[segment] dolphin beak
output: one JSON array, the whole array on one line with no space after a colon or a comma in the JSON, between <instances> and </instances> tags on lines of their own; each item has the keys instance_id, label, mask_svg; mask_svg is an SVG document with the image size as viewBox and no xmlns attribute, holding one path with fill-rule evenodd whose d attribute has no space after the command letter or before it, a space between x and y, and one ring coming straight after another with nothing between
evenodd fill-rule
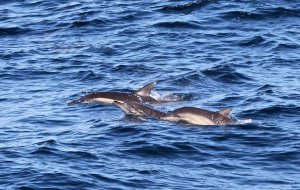
<instances>
[{"instance_id":1,"label":"dolphin beak","mask_svg":"<svg viewBox=\"0 0 300 190\"><path fill-rule=\"evenodd\" d=\"M117 101L115 100L114 99L113 104L118 105L123 105L125 103L121 101Z\"/></svg>"},{"instance_id":2,"label":"dolphin beak","mask_svg":"<svg viewBox=\"0 0 300 190\"><path fill-rule=\"evenodd\" d=\"M71 106L75 104L79 103L81 102L77 100L73 100L73 101L67 103L68 106Z\"/></svg>"}]
</instances>

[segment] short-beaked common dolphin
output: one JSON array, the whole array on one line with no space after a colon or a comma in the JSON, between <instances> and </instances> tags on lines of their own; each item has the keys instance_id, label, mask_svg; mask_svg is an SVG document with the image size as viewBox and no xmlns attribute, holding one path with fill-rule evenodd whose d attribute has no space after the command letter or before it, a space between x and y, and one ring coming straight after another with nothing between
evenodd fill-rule
<instances>
[{"instance_id":1,"label":"short-beaked common dolphin","mask_svg":"<svg viewBox=\"0 0 300 190\"><path fill-rule=\"evenodd\" d=\"M114 101L114 104L118 106L121 110L125 112L125 114L129 115L140 116L144 117L145 116L154 118L159 119L167 116L167 114L163 112L161 112L148 106L141 104L137 102L129 101L123 101L125 102L119 101Z\"/></svg>"},{"instance_id":2,"label":"short-beaked common dolphin","mask_svg":"<svg viewBox=\"0 0 300 190\"><path fill-rule=\"evenodd\" d=\"M161 119L171 121L183 121L191 124L200 125L225 125L234 124L235 120L232 118L230 114L232 110L232 108L227 108L216 112L194 107L183 107L170 112L166 117L162 117Z\"/></svg>"},{"instance_id":3,"label":"short-beaked common dolphin","mask_svg":"<svg viewBox=\"0 0 300 190\"><path fill-rule=\"evenodd\" d=\"M77 100L72 101L67 105L72 105L78 103L83 103L98 102L103 103L112 104L115 102L113 101L118 101L125 102L123 101L140 102L150 103L153 104L161 103L164 101L159 101L155 99L150 96L151 92L151 91L156 84L156 82L153 82L146 85L133 93L119 92L97 92L86 95L82 97Z\"/></svg>"},{"instance_id":4,"label":"short-beaked common dolphin","mask_svg":"<svg viewBox=\"0 0 300 190\"><path fill-rule=\"evenodd\" d=\"M192 107L186 107L180 108L168 113L161 112L155 109L137 102L127 101L124 102L120 101L114 101L114 104L124 111L127 115L141 116L145 116L163 120L177 122L181 121L192 124L199 125L223 125L234 124L235 120L230 116L231 108L227 108L220 111L215 112L198 108Z\"/></svg>"}]
</instances>

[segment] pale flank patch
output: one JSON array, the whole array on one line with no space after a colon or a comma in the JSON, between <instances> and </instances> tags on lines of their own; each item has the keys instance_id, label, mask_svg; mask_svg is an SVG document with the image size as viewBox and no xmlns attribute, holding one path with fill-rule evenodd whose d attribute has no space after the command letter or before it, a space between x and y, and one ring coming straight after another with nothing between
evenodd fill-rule
<instances>
[{"instance_id":1,"label":"pale flank patch","mask_svg":"<svg viewBox=\"0 0 300 190\"><path fill-rule=\"evenodd\" d=\"M92 100L95 101L96 101L109 104L113 104L114 102L114 100L113 99L101 98L96 98Z\"/></svg>"},{"instance_id":2,"label":"pale flank patch","mask_svg":"<svg viewBox=\"0 0 300 190\"><path fill-rule=\"evenodd\" d=\"M179 117L171 116L167 116L160 118L163 120L176 122L180 121L180 118Z\"/></svg>"},{"instance_id":3,"label":"pale flank patch","mask_svg":"<svg viewBox=\"0 0 300 190\"><path fill-rule=\"evenodd\" d=\"M215 125L215 123L209 119L205 117L193 114L185 113L187 114L180 114L179 116L181 119L182 120L192 124L201 125Z\"/></svg>"}]
</instances>

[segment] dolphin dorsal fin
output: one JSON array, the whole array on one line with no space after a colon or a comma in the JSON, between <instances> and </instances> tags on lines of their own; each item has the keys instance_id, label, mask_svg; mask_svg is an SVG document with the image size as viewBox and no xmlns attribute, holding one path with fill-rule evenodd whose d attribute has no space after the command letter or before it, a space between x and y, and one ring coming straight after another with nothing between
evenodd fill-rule
<instances>
[{"instance_id":1,"label":"dolphin dorsal fin","mask_svg":"<svg viewBox=\"0 0 300 190\"><path fill-rule=\"evenodd\" d=\"M228 117L230 113L232 110L232 108L227 108L223 109L217 112L220 114L226 117Z\"/></svg>"},{"instance_id":2,"label":"dolphin dorsal fin","mask_svg":"<svg viewBox=\"0 0 300 190\"><path fill-rule=\"evenodd\" d=\"M156 84L156 82L151 82L153 83L150 83L146 85L140 89L135 92L136 95L143 96L150 96L151 92L151 91Z\"/></svg>"}]
</instances>

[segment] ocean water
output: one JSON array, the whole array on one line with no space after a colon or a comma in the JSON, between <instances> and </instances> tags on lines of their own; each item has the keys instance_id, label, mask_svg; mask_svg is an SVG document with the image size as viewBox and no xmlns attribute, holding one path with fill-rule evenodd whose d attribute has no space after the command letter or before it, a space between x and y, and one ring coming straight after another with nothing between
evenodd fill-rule
<instances>
[{"instance_id":1,"label":"ocean water","mask_svg":"<svg viewBox=\"0 0 300 190\"><path fill-rule=\"evenodd\" d=\"M0 5L0 145L0 190L21 190L112 189L292 189L300 189L300 18L300 2L284 0L240 1L211 0L195 1L178 0L154 1L121 0L109 1L82 0L78 1L62 0L1 0ZM183 101L154 106L159 110L168 111L185 106L191 106L214 110L232 106L234 116L243 121L253 121L231 126L197 126L156 120L125 117L122 111L114 106L97 104L87 104L68 106L67 103L89 92L104 91L133 91L152 81L158 81L152 96L159 97L179 97Z\"/></svg>"}]
</instances>

